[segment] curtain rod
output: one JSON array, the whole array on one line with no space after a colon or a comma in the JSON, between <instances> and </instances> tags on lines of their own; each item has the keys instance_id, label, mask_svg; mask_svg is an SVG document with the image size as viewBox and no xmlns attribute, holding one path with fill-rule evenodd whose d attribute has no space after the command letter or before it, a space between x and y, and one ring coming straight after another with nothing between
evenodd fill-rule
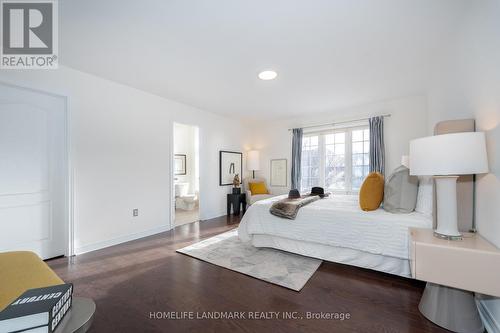
<instances>
[{"instance_id":1,"label":"curtain rod","mask_svg":"<svg viewBox=\"0 0 500 333\"><path fill-rule=\"evenodd\" d=\"M330 125L333 126L340 124L342 124L359 121L368 120L373 117L365 117L367 118L362 118L344 121L335 122L331 123L322 124L306 126L301 127L299 128L305 129L307 128L322 127ZM381 117L387 118L385 117L391 117L391 114L383 114L378 116ZM293 129L294 128L289 128L288 131L292 131Z\"/></svg>"}]
</instances>

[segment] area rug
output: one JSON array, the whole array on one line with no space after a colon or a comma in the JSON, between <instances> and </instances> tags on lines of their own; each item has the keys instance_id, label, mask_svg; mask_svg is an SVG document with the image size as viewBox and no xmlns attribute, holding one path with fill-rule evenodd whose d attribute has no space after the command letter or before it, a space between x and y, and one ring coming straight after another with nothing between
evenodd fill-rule
<instances>
[{"instance_id":1,"label":"area rug","mask_svg":"<svg viewBox=\"0 0 500 333\"><path fill-rule=\"evenodd\" d=\"M178 250L177 252L241 273L251 276L258 279L291 289L295 291L300 291L322 263L322 260L302 256L270 248L257 248L248 243L244 243L238 238L237 230L232 230Z\"/></svg>"}]
</instances>

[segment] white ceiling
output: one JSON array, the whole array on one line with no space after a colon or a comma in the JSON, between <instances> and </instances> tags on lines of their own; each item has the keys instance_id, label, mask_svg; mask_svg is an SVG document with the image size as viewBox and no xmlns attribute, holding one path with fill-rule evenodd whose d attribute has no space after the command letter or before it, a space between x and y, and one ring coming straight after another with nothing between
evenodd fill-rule
<instances>
[{"instance_id":1,"label":"white ceiling","mask_svg":"<svg viewBox=\"0 0 500 333\"><path fill-rule=\"evenodd\" d=\"M463 13L463 2L455 0L305 0L301 1L287 0L213 0L209 1L167 0L130 1L116 0L62 0L60 4L60 55L62 64L159 95L217 113L245 118L277 118L313 112L322 112L378 100L425 92L431 63L453 34ZM275 81L260 81L256 75L263 69L275 69L279 75Z\"/></svg>"}]
</instances>

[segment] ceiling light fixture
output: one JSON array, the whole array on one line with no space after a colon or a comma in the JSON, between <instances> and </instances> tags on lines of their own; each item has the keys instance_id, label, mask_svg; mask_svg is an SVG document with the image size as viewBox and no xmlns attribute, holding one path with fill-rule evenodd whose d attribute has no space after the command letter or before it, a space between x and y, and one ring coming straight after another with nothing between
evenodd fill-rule
<instances>
[{"instance_id":1,"label":"ceiling light fixture","mask_svg":"<svg viewBox=\"0 0 500 333\"><path fill-rule=\"evenodd\" d=\"M275 71L271 70L267 70L259 73L258 76L261 80L272 80L276 78L278 74Z\"/></svg>"}]
</instances>

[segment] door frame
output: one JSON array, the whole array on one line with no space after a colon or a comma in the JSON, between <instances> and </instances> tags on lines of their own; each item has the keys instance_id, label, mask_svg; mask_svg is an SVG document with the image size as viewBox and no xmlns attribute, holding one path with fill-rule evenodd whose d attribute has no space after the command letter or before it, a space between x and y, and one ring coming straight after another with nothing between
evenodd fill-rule
<instances>
[{"instance_id":1,"label":"door frame","mask_svg":"<svg viewBox=\"0 0 500 333\"><path fill-rule=\"evenodd\" d=\"M170 152L169 157L170 155L169 164L170 168L169 172L170 186L170 195L169 200L170 214L169 229L171 230L175 228L175 183L174 185L175 179L174 171L175 145L175 127L176 121L171 121L170 125L171 133L170 148Z\"/></svg>"},{"instance_id":2,"label":"door frame","mask_svg":"<svg viewBox=\"0 0 500 333\"><path fill-rule=\"evenodd\" d=\"M61 99L63 101L64 109L64 134L65 138L64 143L65 148L63 153L65 168L64 180L65 186L65 203L64 208L67 219L67 223L64 222L66 239L65 240L65 253L64 255L69 257L75 255L74 248L74 176L73 160L72 156L71 113L69 106L69 100L68 96L54 93L40 89L28 87L2 80L0 80L0 84L8 87L45 95Z\"/></svg>"},{"instance_id":3,"label":"door frame","mask_svg":"<svg viewBox=\"0 0 500 333\"><path fill-rule=\"evenodd\" d=\"M175 220L175 176L174 172L175 144L175 124L182 125L197 128L198 132L197 144L198 146L198 177L199 193L201 193L200 170L200 126L196 124L193 124L172 120L170 126L171 130L170 151L170 194L171 192L170 201L170 229L174 229L176 227ZM201 217L200 200L201 194L199 194L198 199L198 213L199 218L198 222L201 221Z\"/></svg>"}]
</instances>

